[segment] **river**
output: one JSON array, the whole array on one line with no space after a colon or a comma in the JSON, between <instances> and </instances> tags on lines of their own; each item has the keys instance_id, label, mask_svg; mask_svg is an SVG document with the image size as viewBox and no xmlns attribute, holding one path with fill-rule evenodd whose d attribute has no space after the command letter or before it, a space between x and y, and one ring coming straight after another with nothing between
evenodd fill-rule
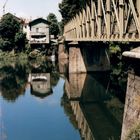
<instances>
[{"instance_id":1,"label":"river","mask_svg":"<svg viewBox=\"0 0 140 140\"><path fill-rule=\"evenodd\" d=\"M103 73L79 74L70 74L67 72L66 63L58 63L49 61L47 62L43 60L41 61L27 61L5 62L0 62L0 81L1 85L0 90L0 140L120 140L123 117L124 105L124 99L118 95L119 88L117 92L117 90L111 87L110 75L108 72Z\"/></svg>"}]
</instances>

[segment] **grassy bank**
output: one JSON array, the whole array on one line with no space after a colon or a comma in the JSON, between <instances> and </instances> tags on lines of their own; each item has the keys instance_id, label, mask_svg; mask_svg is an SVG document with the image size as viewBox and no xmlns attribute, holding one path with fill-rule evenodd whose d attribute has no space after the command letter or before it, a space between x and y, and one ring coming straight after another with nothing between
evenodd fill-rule
<instances>
[{"instance_id":1,"label":"grassy bank","mask_svg":"<svg viewBox=\"0 0 140 140\"><path fill-rule=\"evenodd\" d=\"M13 61L17 60L26 59L28 58L28 55L25 53L21 52L21 53L7 52L2 52L1 50L0 55L0 60L6 61L7 60L12 61L13 59Z\"/></svg>"}]
</instances>

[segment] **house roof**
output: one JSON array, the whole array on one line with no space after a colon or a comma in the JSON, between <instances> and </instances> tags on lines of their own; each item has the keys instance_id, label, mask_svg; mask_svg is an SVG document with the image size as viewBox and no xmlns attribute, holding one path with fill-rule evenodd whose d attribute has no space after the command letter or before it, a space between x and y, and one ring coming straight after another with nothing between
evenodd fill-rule
<instances>
[{"instance_id":1,"label":"house roof","mask_svg":"<svg viewBox=\"0 0 140 140\"><path fill-rule=\"evenodd\" d=\"M39 23L44 23L49 25L50 23L50 22L42 18L38 18L34 20L33 19L30 23L29 21L29 26L31 26L35 25Z\"/></svg>"}]
</instances>

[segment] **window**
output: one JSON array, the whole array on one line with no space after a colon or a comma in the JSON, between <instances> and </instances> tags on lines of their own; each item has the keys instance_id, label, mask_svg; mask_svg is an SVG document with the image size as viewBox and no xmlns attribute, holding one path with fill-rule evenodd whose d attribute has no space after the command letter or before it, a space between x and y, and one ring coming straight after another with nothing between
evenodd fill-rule
<instances>
[{"instance_id":1,"label":"window","mask_svg":"<svg viewBox=\"0 0 140 140\"><path fill-rule=\"evenodd\" d=\"M39 32L39 28L36 28L36 32L38 33Z\"/></svg>"}]
</instances>

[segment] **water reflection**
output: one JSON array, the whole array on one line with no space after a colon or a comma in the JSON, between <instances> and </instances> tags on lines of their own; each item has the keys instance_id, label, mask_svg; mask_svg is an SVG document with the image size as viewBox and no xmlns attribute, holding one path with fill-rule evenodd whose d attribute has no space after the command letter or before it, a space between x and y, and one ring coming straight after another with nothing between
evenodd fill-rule
<instances>
[{"instance_id":1,"label":"water reflection","mask_svg":"<svg viewBox=\"0 0 140 140\"><path fill-rule=\"evenodd\" d=\"M21 62L17 62L7 63L5 62L2 66L1 64L0 73L0 78L1 94L4 99L8 101L15 102L18 97L25 94L25 90L27 86L31 86L31 94L39 97L42 98L46 97L48 95L52 94L52 87L55 87L57 84L59 80L59 73L57 72L57 68L52 61L47 62L44 60L40 60L42 61L27 61L23 63ZM29 81L29 77L30 78L34 75L44 75L48 78L47 79L46 81L42 79L35 79L31 81ZM46 75L47 72L47 77Z\"/></svg>"},{"instance_id":2,"label":"water reflection","mask_svg":"<svg viewBox=\"0 0 140 140\"><path fill-rule=\"evenodd\" d=\"M4 99L6 99L6 100L14 102L19 96L24 94L25 89L27 81L27 75L26 66L24 65L16 64L12 64L10 65L6 65L0 68L1 85L1 93Z\"/></svg>"},{"instance_id":3,"label":"water reflection","mask_svg":"<svg viewBox=\"0 0 140 140\"><path fill-rule=\"evenodd\" d=\"M26 116L21 121L31 123L30 127L33 127L35 124L41 128L39 132L44 130L42 126L50 131L55 120L55 124L59 123L63 126L63 120L65 120L65 117L61 118L63 112L61 111L58 113L58 100L60 100L58 97L64 95L61 99L61 104L63 106L65 114L68 116L70 122L76 130L73 131L77 132L76 128L80 132L75 140L79 140L79 135L81 136L81 140L120 140L122 119L123 117L123 105L118 98L111 94L112 90L110 87L109 73L78 74L67 74L67 61L61 61L61 64L58 65L61 76L58 72L57 64L51 62L47 62L43 60L38 61L32 61L24 63L14 62L16 63L2 65L0 71L1 87L2 91L1 93L5 101L10 101L15 102L19 96L27 94L24 98L20 103L20 108L24 108L28 113L24 115L15 104L16 111L19 111L14 113L21 114L20 118ZM32 97L36 97L42 101L44 101L45 106L36 103L30 96ZM32 123L33 116L32 115L33 113L37 115L37 117L41 118L38 123ZM61 87L63 86L63 82L60 83L60 76L64 78L65 76L65 83L63 88L59 89ZM10 114L7 118L8 123L11 115L10 109L6 112ZM63 127L63 131L68 126L71 132L70 126L67 123L67 126ZM25 126L19 121L25 129L27 127L27 123ZM58 131L60 125L54 129ZM55 136L51 132L50 137ZM46 132L42 134L42 138L45 134ZM12 121L16 124L16 120ZM59 88L57 90L56 91L55 87ZM48 126L50 120L52 121ZM10 105L6 105L10 108ZM50 106L55 108L49 108ZM42 112L40 115L40 109ZM44 116L42 119L42 113ZM48 117L49 115L49 119L45 119ZM56 120L60 120L60 118L62 122ZM5 125L10 125L9 123ZM54 96L56 96L54 100ZM54 114L51 116L50 114ZM45 126L43 125L45 122ZM30 107L32 110L31 112ZM56 112L53 111L56 110ZM13 133L10 134L13 135Z\"/></svg>"},{"instance_id":4,"label":"water reflection","mask_svg":"<svg viewBox=\"0 0 140 140\"><path fill-rule=\"evenodd\" d=\"M63 106L67 106L68 101L74 116L75 123L72 124L77 124L77 128L79 129L82 139L87 140L107 140L111 139L116 140L120 140L121 131L121 127L123 112L123 104L117 98L113 96L109 93L108 84L108 78L109 78L107 73L103 74L99 73L94 74L69 74L69 75L65 83L65 94L66 94L63 99ZM63 108L67 109L66 107ZM66 98L67 95L67 100Z\"/></svg>"},{"instance_id":5,"label":"water reflection","mask_svg":"<svg viewBox=\"0 0 140 140\"><path fill-rule=\"evenodd\" d=\"M52 90L50 80L50 73L31 73L33 74L29 74L28 82L30 83L31 89L31 94L41 98L44 98L49 95L52 94Z\"/></svg>"}]
</instances>

